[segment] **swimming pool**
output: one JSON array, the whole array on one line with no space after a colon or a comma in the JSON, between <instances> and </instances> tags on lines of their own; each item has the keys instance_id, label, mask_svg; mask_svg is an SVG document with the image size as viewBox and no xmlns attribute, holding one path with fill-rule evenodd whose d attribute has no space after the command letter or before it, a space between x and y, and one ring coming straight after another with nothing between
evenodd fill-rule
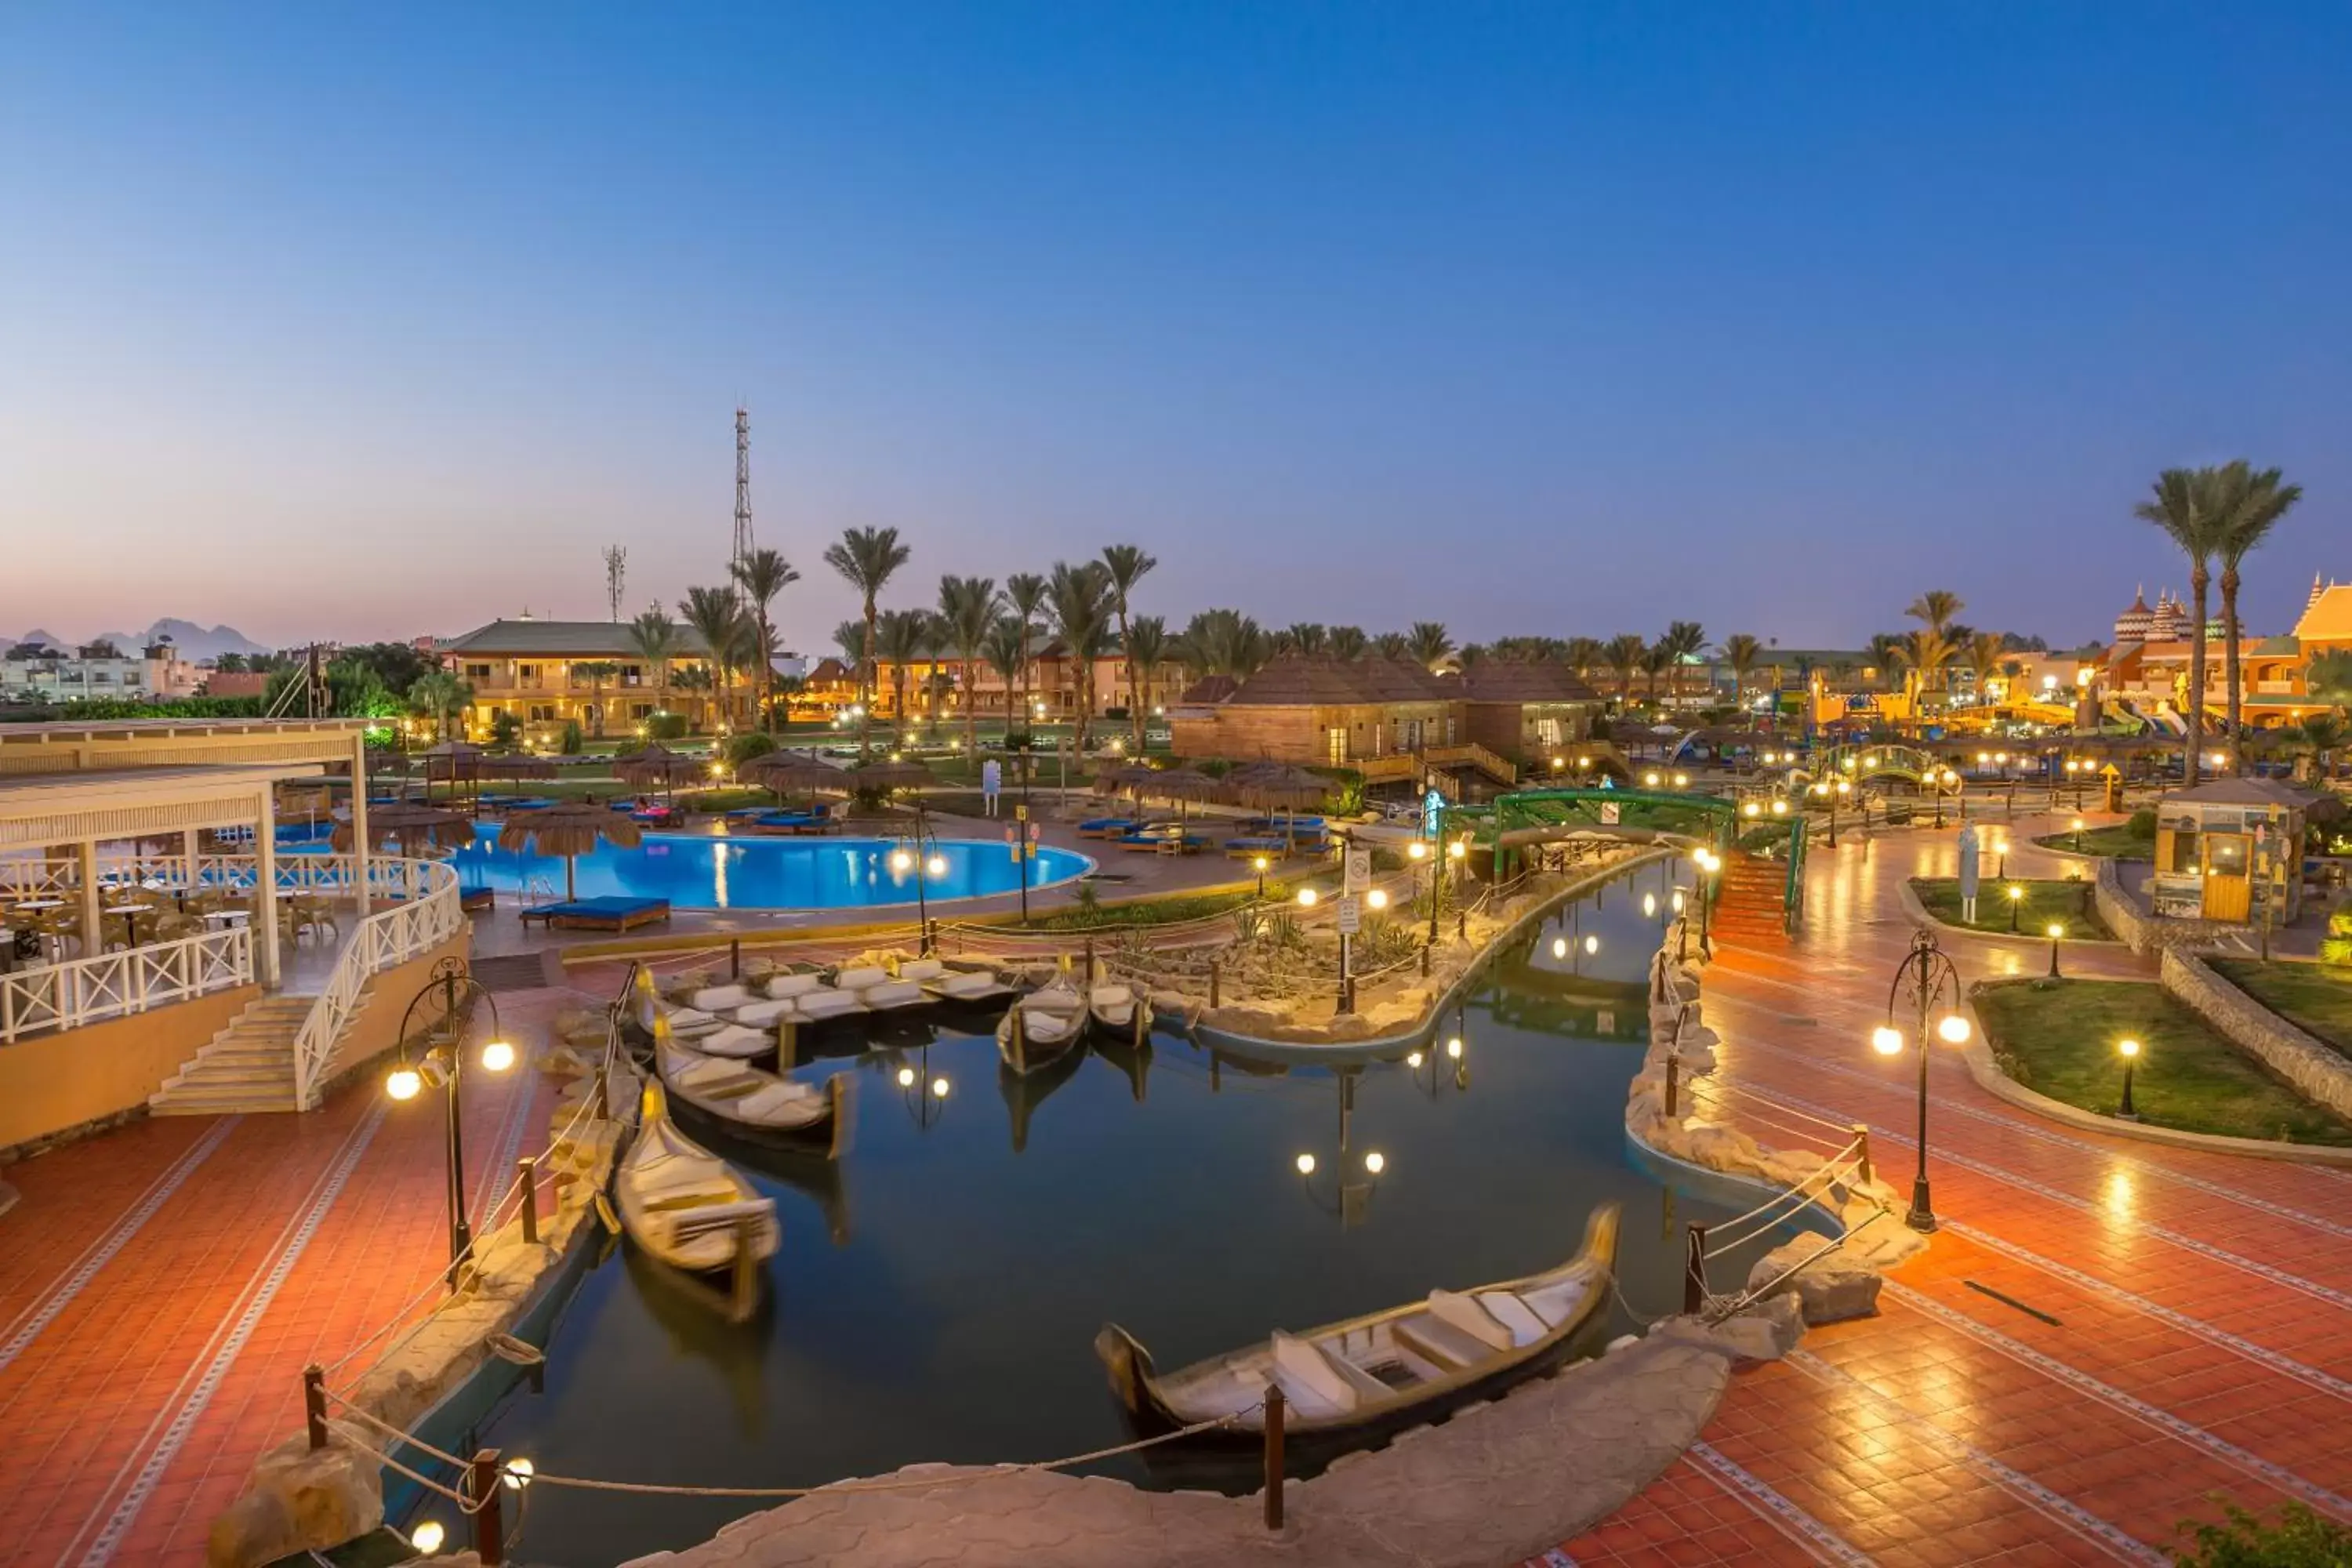
<instances>
[{"instance_id":1,"label":"swimming pool","mask_svg":"<svg viewBox=\"0 0 2352 1568\"><path fill-rule=\"evenodd\" d=\"M892 852L908 847L904 841L872 838L739 838L648 833L635 850L604 845L575 860L573 877L578 897L616 895L665 898L678 909L840 909L916 903L916 870L892 868ZM1020 887L1020 870L1007 844L941 839L930 841L929 855L944 864L923 877L923 896L931 902L1012 893ZM450 858L463 886L520 892L534 881L561 892L566 884L562 858L500 849L496 825L482 825L475 843ZM1091 868L1092 860L1072 852L1040 846L1029 867L1032 889L1068 880Z\"/></svg>"}]
</instances>

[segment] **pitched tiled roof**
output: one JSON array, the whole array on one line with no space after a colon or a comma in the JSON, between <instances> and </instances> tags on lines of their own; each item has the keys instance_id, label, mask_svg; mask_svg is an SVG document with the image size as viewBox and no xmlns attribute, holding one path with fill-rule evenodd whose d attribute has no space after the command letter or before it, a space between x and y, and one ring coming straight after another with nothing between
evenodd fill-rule
<instances>
[{"instance_id":1,"label":"pitched tiled roof","mask_svg":"<svg viewBox=\"0 0 2352 1568\"><path fill-rule=\"evenodd\" d=\"M1460 677L1463 693L1469 700L1486 702L1552 703L1598 701L1596 694L1569 666L1558 662L1490 659L1476 660Z\"/></svg>"},{"instance_id":2,"label":"pitched tiled roof","mask_svg":"<svg viewBox=\"0 0 2352 1568\"><path fill-rule=\"evenodd\" d=\"M628 623L501 619L439 645L441 652L482 655L534 655L546 657L642 658L631 636ZM683 657L701 657L706 650L703 641L690 626L677 626L677 654Z\"/></svg>"},{"instance_id":3,"label":"pitched tiled roof","mask_svg":"<svg viewBox=\"0 0 2352 1568\"><path fill-rule=\"evenodd\" d=\"M2226 805L2307 806L2323 797L2311 792L2296 789L2267 778L2222 778L2188 789L2174 791L2163 797L2163 804L2189 803Z\"/></svg>"},{"instance_id":4,"label":"pitched tiled roof","mask_svg":"<svg viewBox=\"0 0 2352 1568\"><path fill-rule=\"evenodd\" d=\"M1180 706L1193 707L1209 706L1223 701L1234 694L1240 685L1238 679L1230 675L1218 674L1202 677L1184 690L1177 700Z\"/></svg>"},{"instance_id":5,"label":"pitched tiled roof","mask_svg":"<svg viewBox=\"0 0 2352 1568\"><path fill-rule=\"evenodd\" d=\"M1351 661L1293 655L1275 659L1244 680L1227 700L1242 706L1333 706L1406 701L1423 702L1448 700L1457 695L1447 684L1414 662L1368 658Z\"/></svg>"},{"instance_id":6,"label":"pitched tiled roof","mask_svg":"<svg viewBox=\"0 0 2352 1568\"><path fill-rule=\"evenodd\" d=\"M852 678L852 673L845 661L837 658L827 656L818 660L809 671L806 679L811 684L832 684L848 682Z\"/></svg>"}]
</instances>

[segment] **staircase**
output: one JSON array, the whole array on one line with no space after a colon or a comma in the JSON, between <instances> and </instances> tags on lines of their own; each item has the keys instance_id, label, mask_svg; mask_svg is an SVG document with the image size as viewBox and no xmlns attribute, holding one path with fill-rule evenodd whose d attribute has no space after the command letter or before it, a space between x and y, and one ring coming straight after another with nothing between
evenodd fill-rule
<instances>
[{"instance_id":1,"label":"staircase","mask_svg":"<svg viewBox=\"0 0 2352 1568\"><path fill-rule=\"evenodd\" d=\"M294 1040L317 999L308 995L263 995L236 1016L149 1100L150 1110L154 1115L208 1115L259 1111L296 1110Z\"/></svg>"},{"instance_id":2,"label":"staircase","mask_svg":"<svg viewBox=\"0 0 2352 1568\"><path fill-rule=\"evenodd\" d=\"M1788 947L1786 896L1788 866L1782 861L1736 850L1727 853L1710 919L1713 939L1743 947L1779 950Z\"/></svg>"}]
</instances>

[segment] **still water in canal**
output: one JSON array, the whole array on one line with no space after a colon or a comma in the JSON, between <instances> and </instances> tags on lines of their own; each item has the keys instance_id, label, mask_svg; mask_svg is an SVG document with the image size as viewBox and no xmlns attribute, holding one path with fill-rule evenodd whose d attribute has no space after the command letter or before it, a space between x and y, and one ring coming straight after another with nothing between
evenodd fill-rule
<instances>
[{"instance_id":1,"label":"still water in canal","mask_svg":"<svg viewBox=\"0 0 2352 1568\"><path fill-rule=\"evenodd\" d=\"M713 1142L778 1201L784 1245L769 1266L771 1303L751 1322L732 1327L619 1241L586 1277L553 1333L540 1393L520 1387L484 1425L478 1440L551 1472L635 1481L799 1487L928 1460L982 1462L1049 1458L1118 1444L1129 1436L1091 1344L1105 1321L1118 1321L1150 1347L1163 1372L1265 1336L1549 1266L1574 1253L1595 1204L1623 1205L1619 1266L1623 1297L1652 1316L1678 1305L1681 1222L1727 1219L1728 1211L1667 1194L1627 1155L1622 1106L1647 1029L1642 981L1660 928L1641 908L1667 874L1654 867L1589 897L1496 963L1418 1071L1399 1060L1348 1073L1224 1059L1164 1033L1144 1053L1091 1053L1060 1081L1002 1076L992 1037L918 1027L900 1048L816 1060L803 1075L856 1074L855 1146L835 1168ZM730 1518L772 1503L594 1494L533 1486L518 1550L528 1559L590 1567L702 1539ZM901 1093L900 1066L950 1084L944 1101ZM1174 1484L1131 1457L1097 1468L1148 1484ZM1745 1279L1748 1254L1717 1264L1717 1281ZM1443 1055L1451 1035L1465 1042L1458 1070ZM1316 1155L1315 1176L1298 1175L1298 1154ZM1634 1326L1618 1304L1610 1333Z\"/></svg>"}]
</instances>

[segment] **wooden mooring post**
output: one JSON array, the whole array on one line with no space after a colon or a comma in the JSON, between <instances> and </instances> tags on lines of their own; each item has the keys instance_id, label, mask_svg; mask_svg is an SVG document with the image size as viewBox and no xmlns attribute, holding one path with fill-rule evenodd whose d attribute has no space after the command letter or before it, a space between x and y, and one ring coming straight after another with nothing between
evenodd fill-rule
<instances>
[{"instance_id":1,"label":"wooden mooring post","mask_svg":"<svg viewBox=\"0 0 2352 1568\"><path fill-rule=\"evenodd\" d=\"M503 1563L504 1534L501 1488L498 1449L478 1449L469 1466L472 1496L479 1506L474 1515L477 1553L485 1568L499 1568Z\"/></svg>"},{"instance_id":2,"label":"wooden mooring post","mask_svg":"<svg viewBox=\"0 0 2352 1568\"><path fill-rule=\"evenodd\" d=\"M1264 1400L1264 1473L1265 1522L1269 1531L1280 1531L1284 1526L1285 1398L1278 1385L1268 1384Z\"/></svg>"}]
</instances>

